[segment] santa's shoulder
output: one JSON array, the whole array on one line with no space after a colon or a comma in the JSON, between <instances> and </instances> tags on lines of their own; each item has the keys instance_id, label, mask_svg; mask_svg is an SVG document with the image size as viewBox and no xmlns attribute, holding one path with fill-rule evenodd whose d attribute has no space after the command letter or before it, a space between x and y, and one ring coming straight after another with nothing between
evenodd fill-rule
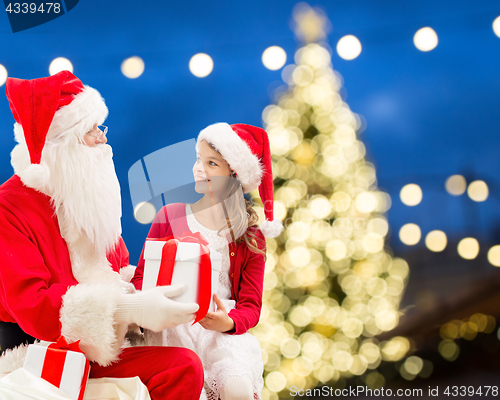
<instances>
[{"instance_id":1,"label":"santa's shoulder","mask_svg":"<svg viewBox=\"0 0 500 400\"><path fill-rule=\"evenodd\" d=\"M14 175L6 181L0 185L0 201L4 200L21 198L23 196L33 196L37 198L44 198L50 201L50 198L46 195L34 189L23 184L21 179L18 175Z\"/></svg>"},{"instance_id":2,"label":"santa's shoulder","mask_svg":"<svg viewBox=\"0 0 500 400\"><path fill-rule=\"evenodd\" d=\"M18 175L14 175L0 186L0 213L5 217L14 217L21 220L25 219L29 221L41 214L53 214L53 208L51 205L51 198L44 194L24 185Z\"/></svg>"}]
</instances>

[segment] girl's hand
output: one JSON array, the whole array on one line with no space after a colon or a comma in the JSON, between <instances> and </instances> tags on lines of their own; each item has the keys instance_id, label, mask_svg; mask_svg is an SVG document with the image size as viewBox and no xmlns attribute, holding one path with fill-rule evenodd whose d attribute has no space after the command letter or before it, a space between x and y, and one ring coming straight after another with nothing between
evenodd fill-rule
<instances>
[{"instance_id":1,"label":"girl's hand","mask_svg":"<svg viewBox=\"0 0 500 400\"><path fill-rule=\"evenodd\" d=\"M225 332L234 329L234 321L229 317L227 312L224 306L221 301L215 293L214 296L214 300L217 306L217 312L208 312L206 316L199 322L202 327L208 330L212 330L220 332Z\"/></svg>"}]
</instances>

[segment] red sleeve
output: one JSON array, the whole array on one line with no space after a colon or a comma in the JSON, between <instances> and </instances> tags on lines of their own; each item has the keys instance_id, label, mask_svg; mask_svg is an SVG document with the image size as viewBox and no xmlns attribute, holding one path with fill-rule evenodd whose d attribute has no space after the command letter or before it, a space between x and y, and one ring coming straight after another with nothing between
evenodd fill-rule
<instances>
[{"instance_id":1,"label":"red sleeve","mask_svg":"<svg viewBox=\"0 0 500 400\"><path fill-rule=\"evenodd\" d=\"M236 326L233 330L226 333L231 334L243 334L256 325L259 321L262 305L263 285L265 266L265 262L264 255L256 253L247 248L247 259L245 265L242 266L241 275L237 297L236 307L228 313L233 320ZM266 251L265 239L261 231L257 229L255 233L257 237L257 243L260 249ZM242 245L246 246L244 241Z\"/></svg>"},{"instance_id":2,"label":"red sleeve","mask_svg":"<svg viewBox=\"0 0 500 400\"><path fill-rule=\"evenodd\" d=\"M129 253L127 248L122 237L120 237L118 242L115 247L112 251L108 253L107 258L111 265L114 271L119 272L121 268L129 265Z\"/></svg>"},{"instance_id":3,"label":"red sleeve","mask_svg":"<svg viewBox=\"0 0 500 400\"><path fill-rule=\"evenodd\" d=\"M169 225L167 213L165 205L156 215L149 232L146 238L160 238L166 236ZM142 290L142 283L144 272L144 266L145 262L144 257L144 244L137 266L135 270L134 276L131 281L137 290Z\"/></svg>"},{"instance_id":4,"label":"red sleeve","mask_svg":"<svg viewBox=\"0 0 500 400\"><path fill-rule=\"evenodd\" d=\"M120 250L119 249L120 257L120 264L119 262L120 267L125 267L129 265L129 252L122 237L120 237L118 245Z\"/></svg>"},{"instance_id":5,"label":"red sleeve","mask_svg":"<svg viewBox=\"0 0 500 400\"><path fill-rule=\"evenodd\" d=\"M0 212L0 298L2 315L0 319L18 323L23 331L32 336L42 340L55 341L61 334L59 316L62 303L62 297L67 291L69 286L78 282L68 279L67 284L54 283L54 270L49 269L38 247L39 243L30 234L29 229L36 229L27 224L23 224L15 215L8 212ZM55 242L50 236L43 238L46 244ZM67 251L64 247L60 251Z\"/></svg>"}]
</instances>

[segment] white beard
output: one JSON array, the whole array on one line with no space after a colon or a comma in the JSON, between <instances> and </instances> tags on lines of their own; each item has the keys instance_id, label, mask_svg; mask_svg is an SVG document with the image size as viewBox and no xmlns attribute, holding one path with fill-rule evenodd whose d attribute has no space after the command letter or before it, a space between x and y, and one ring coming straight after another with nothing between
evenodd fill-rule
<instances>
[{"instance_id":1,"label":"white beard","mask_svg":"<svg viewBox=\"0 0 500 400\"><path fill-rule=\"evenodd\" d=\"M80 282L101 281L105 279L119 279L119 274L113 272L105 255L114 248L121 234L121 203L120 188L112 159L112 149L108 144L101 144L91 147L76 142L68 143L48 140L45 144L41 163L48 167L50 175L43 188L35 188L51 197L58 220L61 234L67 243L72 264L73 275ZM28 153L23 140L12 153L12 160L16 173L23 178L23 169L29 165Z\"/></svg>"}]
</instances>

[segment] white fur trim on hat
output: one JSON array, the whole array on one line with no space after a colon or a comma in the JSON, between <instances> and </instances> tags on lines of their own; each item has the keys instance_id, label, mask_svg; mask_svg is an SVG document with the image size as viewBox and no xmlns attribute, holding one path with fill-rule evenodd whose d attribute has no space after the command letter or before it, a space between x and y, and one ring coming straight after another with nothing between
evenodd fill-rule
<instances>
[{"instance_id":1,"label":"white fur trim on hat","mask_svg":"<svg viewBox=\"0 0 500 400\"><path fill-rule=\"evenodd\" d=\"M274 221L265 220L260 224L259 228L265 237L272 238L276 237L280 235L284 228L281 221L276 219L272 220Z\"/></svg>"},{"instance_id":2,"label":"white fur trim on hat","mask_svg":"<svg viewBox=\"0 0 500 400\"><path fill-rule=\"evenodd\" d=\"M85 89L74 97L72 102L56 111L54 117L47 135L47 140L59 137L71 128L78 126L78 133L82 138L97 122L98 126L104 122L108 114L108 109L105 104L104 100L97 90L89 86L85 85Z\"/></svg>"},{"instance_id":3,"label":"white fur trim on hat","mask_svg":"<svg viewBox=\"0 0 500 400\"><path fill-rule=\"evenodd\" d=\"M70 343L80 340L80 347L91 361L95 361L104 367L117 360L124 339L115 330L114 317L120 297L123 292L119 284L106 282L104 283L83 283L70 287L63 297L63 305L60 311L61 333Z\"/></svg>"},{"instance_id":4,"label":"white fur trim on hat","mask_svg":"<svg viewBox=\"0 0 500 400\"><path fill-rule=\"evenodd\" d=\"M236 172L241 183L244 193L248 193L259 186L263 173L263 169L258 157L252 153L249 147L227 123L216 123L202 130L199 134L197 140L196 150L199 151L200 141L205 140L216 148L216 149L228 163L231 169Z\"/></svg>"}]
</instances>

